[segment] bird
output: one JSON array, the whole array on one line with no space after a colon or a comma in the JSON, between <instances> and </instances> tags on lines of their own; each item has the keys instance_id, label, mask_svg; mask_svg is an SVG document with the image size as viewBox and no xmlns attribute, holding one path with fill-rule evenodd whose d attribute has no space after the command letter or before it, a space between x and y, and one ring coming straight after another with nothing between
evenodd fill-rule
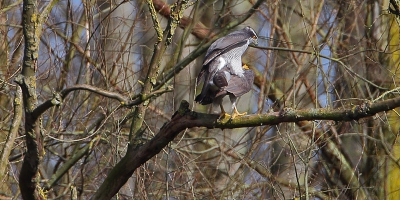
<instances>
[{"instance_id":1,"label":"bird","mask_svg":"<svg viewBox=\"0 0 400 200\"><path fill-rule=\"evenodd\" d=\"M220 104L221 110L221 116L226 114L226 113L222 105L222 98L228 94L232 103L232 109L233 109L231 117L232 119L239 115L243 115L238 112L236 106L236 99L249 91L250 91L254 78L254 73L249 69L245 69L242 65L241 57L247 49L250 43L257 44L258 37L255 31L250 27L248 26L240 30L235 31L225 36L218 39L212 43L206 53L201 70L197 78L197 86L199 85L200 81L204 79L203 83L203 87L200 94L196 96L195 101L203 105L209 104L215 101Z\"/></svg>"}]
</instances>

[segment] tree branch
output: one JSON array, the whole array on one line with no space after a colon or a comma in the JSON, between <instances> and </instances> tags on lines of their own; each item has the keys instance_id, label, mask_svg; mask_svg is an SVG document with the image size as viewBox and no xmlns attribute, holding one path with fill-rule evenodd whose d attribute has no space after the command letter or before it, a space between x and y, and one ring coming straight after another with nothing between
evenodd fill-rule
<instances>
[{"instance_id":1,"label":"tree branch","mask_svg":"<svg viewBox=\"0 0 400 200\"><path fill-rule=\"evenodd\" d=\"M389 88L384 88L380 86L379 86L365 78L360 75L352 70L350 67L345 64L342 60L349 57L349 56L353 56L357 54L366 52L371 51L375 52L378 50L374 49L368 49L347 55L340 58L335 58L327 56L320 54L320 52L310 51L297 49L293 49L277 47L269 47L255 46L251 46L254 48L266 50L283 51L294 52L310 54L314 55L317 57L319 57L327 59L340 64L341 66L345 68L346 71L367 83L379 89L386 90ZM382 52L378 51L378 52L382 53L386 52Z\"/></svg>"},{"instance_id":2,"label":"tree branch","mask_svg":"<svg viewBox=\"0 0 400 200\"><path fill-rule=\"evenodd\" d=\"M171 12L170 6L163 1L161 0L153 0L153 4L156 11L163 16L169 19ZM200 22L196 24L192 30L192 34L199 39L203 39L207 37L209 33L210 30L205 25ZM184 28L190 24L191 20L190 18L186 17L182 17L180 20L179 26L182 28Z\"/></svg>"},{"instance_id":3,"label":"tree branch","mask_svg":"<svg viewBox=\"0 0 400 200\"><path fill-rule=\"evenodd\" d=\"M182 100L181 107L173 116L169 123L181 123L185 124L182 130L187 128L198 127L216 128L227 129L258 126L271 125L275 125L286 122L295 122L304 121L321 120L344 121L351 121L373 116L381 112L389 111L400 106L400 97L395 98L375 103L365 102L350 109L318 109L296 110L290 108L286 108L279 112L273 112L265 114L255 114L238 117L226 123L218 120L219 114L211 114L199 113L189 110L189 103ZM176 116L177 115L181 115L178 122ZM180 110L186 111L184 113Z\"/></svg>"},{"instance_id":4,"label":"tree branch","mask_svg":"<svg viewBox=\"0 0 400 200\"><path fill-rule=\"evenodd\" d=\"M20 87L18 85L17 87L14 99L14 114L10 128L8 132L7 138L4 145L3 149L0 149L0 158L2 162L0 164L0 180L5 180L7 175L7 174L6 170L9 163L10 162L7 162L11 152L12 152L14 142L19 130L23 114L22 92ZM0 189L4 189L1 186Z\"/></svg>"},{"instance_id":5,"label":"tree branch","mask_svg":"<svg viewBox=\"0 0 400 200\"><path fill-rule=\"evenodd\" d=\"M156 90L145 96L145 98L137 98L134 100L130 100L125 96L119 93L106 90L94 86L83 84L78 84L80 85L75 85L63 90L59 93L55 93L52 98L46 101L40 105L33 111L33 115L37 118L42 114L48 109L53 106L57 106L62 104L63 99L65 99L68 94L74 91L80 90L84 90L95 93L102 96L117 100L121 103L122 106L131 107L139 104L153 97L158 96L164 93L173 91L171 87L168 88Z\"/></svg>"},{"instance_id":6,"label":"tree branch","mask_svg":"<svg viewBox=\"0 0 400 200\"><path fill-rule=\"evenodd\" d=\"M23 199L34 199L43 198L44 196L40 191L38 180L38 166L44 154L43 145L43 139L41 133L41 123L36 116L32 114L37 105L36 81L37 61L39 49L40 36L42 29L42 25L40 22L40 15L38 9L38 2L35 0L23 0L22 23L25 45L21 75L20 73L14 80L20 85L22 91L25 115L25 136L27 149L19 175L19 185L21 193Z\"/></svg>"},{"instance_id":7,"label":"tree branch","mask_svg":"<svg viewBox=\"0 0 400 200\"><path fill-rule=\"evenodd\" d=\"M50 179L46 184L47 184L44 190L48 190L54 186L57 182L64 174L68 172L68 170L74 166L81 158L89 153L92 149L94 145L94 144L102 137L98 136L93 139L87 144L83 147L78 150L72 154L71 158L64 163L61 167L62 168L58 169L56 173L54 173Z\"/></svg>"}]
</instances>

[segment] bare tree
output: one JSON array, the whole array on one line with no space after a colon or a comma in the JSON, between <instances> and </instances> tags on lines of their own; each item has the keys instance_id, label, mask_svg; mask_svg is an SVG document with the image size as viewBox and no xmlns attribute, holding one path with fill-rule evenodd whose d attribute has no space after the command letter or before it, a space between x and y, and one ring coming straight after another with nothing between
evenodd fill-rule
<instances>
[{"instance_id":1,"label":"bare tree","mask_svg":"<svg viewBox=\"0 0 400 200\"><path fill-rule=\"evenodd\" d=\"M143 1L42 1L33 0L12 1L0 0L0 157L0 198L47 199L179 199L183 198L228 199L394 199L399 195L397 178L400 174L398 111L400 100L398 93L399 41L400 13L398 1L264 1L260 0L238 1L149 0ZM205 52L214 40L249 24L259 33L259 45L250 47L242 59L257 74L252 91L240 99L238 108L251 114L228 121L219 121L219 108L195 104L192 99L199 92L195 85Z\"/></svg>"}]
</instances>

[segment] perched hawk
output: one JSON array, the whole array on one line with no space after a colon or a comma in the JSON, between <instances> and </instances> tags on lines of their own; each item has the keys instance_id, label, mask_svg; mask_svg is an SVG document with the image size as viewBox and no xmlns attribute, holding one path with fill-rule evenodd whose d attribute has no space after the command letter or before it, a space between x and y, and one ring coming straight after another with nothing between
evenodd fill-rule
<instances>
[{"instance_id":1,"label":"perched hawk","mask_svg":"<svg viewBox=\"0 0 400 200\"><path fill-rule=\"evenodd\" d=\"M236 108L236 98L241 96L250 90L254 79L254 73L250 70L245 70L242 66L242 62L241 58L243 54L247 49L249 44L252 43L257 44L257 35L251 27L245 27L244 29L233 32L215 41L209 48L204 59L203 66L198 76L197 83L198 86L200 80L204 77L204 82L202 90L200 94L196 96L195 101L203 105L209 104L213 102L220 104L222 114L226 114L221 104L222 103L222 99L225 95L229 95L232 102L233 111L232 118L242 114L239 113Z\"/></svg>"}]
</instances>

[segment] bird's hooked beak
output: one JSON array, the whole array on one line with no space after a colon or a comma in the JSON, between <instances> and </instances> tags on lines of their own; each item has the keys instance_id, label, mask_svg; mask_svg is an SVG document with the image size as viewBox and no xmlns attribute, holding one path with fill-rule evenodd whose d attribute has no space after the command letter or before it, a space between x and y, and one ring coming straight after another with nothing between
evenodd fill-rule
<instances>
[{"instance_id":1,"label":"bird's hooked beak","mask_svg":"<svg viewBox=\"0 0 400 200\"><path fill-rule=\"evenodd\" d=\"M258 37L257 36L253 36L252 39L252 43L257 46L258 44Z\"/></svg>"}]
</instances>

